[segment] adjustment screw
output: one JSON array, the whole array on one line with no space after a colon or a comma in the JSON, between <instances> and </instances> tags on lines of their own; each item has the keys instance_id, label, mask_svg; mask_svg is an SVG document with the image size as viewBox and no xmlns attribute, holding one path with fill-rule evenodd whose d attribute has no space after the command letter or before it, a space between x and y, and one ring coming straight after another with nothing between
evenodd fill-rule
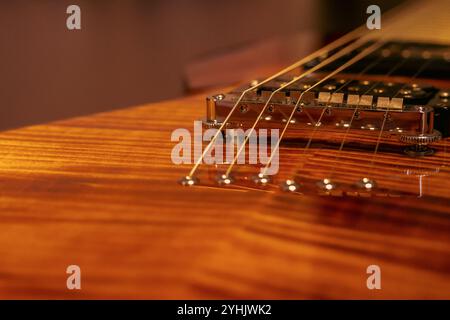
<instances>
[{"instance_id":1,"label":"adjustment screw","mask_svg":"<svg viewBox=\"0 0 450 320\"><path fill-rule=\"evenodd\" d=\"M223 100L225 97L225 95L223 94L219 94L214 96L213 97L215 101L218 101Z\"/></svg>"}]
</instances>

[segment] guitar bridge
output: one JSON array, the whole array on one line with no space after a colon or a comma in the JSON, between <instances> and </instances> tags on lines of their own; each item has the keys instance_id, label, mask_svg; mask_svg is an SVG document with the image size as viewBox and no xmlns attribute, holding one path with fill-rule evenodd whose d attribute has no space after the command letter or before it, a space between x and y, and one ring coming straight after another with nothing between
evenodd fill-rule
<instances>
[{"instance_id":1,"label":"guitar bridge","mask_svg":"<svg viewBox=\"0 0 450 320\"><path fill-rule=\"evenodd\" d=\"M445 93L430 85L396 83L381 83L363 80L330 79L319 87L311 88L318 80L311 78L278 91L277 88L283 85L283 80L274 80L255 90L246 93L238 103L239 98L247 86L226 94L207 98L207 117L205 125L218 128L234 107L233 113L222 129L239 128L246 130L250 128L256 123L255 129L282 129L289 119L289 126L285 133L285 139L307 139L313 130L319 131L314 138L338 142L345 136L347 139L358 138L382 137L384 141L409 145L409 155L422 155L429 154L431 149L426 146L442 138L442 133L436 129L435 122L439 127L447 128L449 121L448 107L443 108L440 97Z\"/></svg>"}]
</instances>

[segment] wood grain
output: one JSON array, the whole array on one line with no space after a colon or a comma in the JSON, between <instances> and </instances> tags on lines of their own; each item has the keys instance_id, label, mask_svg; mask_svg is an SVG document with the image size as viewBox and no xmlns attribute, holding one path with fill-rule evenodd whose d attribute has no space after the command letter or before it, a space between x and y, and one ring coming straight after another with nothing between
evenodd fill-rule
<instances>
[{"instance_id":1,"label":"wood grain","mask_svg":"<svg viewBox=\"0 0 450 320\"><path fill-rule=\"evenodd\" d=\"M406 197L365 197L305 195L280 193L274 186L264 190L249 187L219 188L205 180L205 185L188 188L180 186L176 181L188 172L191 166L171 164L170 152L175 143L170 141L171 130L180 127L192 128L192 121L204 117L204 94L181 100L143 106L8 131L0 134L0 298L147 298L168 299L202 298L211 299L234 298L450 298L450 228L448 155L442 142L436 155L412 164L406 158L387 151L380 153L379 163L392 171L377 172L393 178L392 189L407 189L414 195ZM334 160L324 148L314 148L299 174L315 178ZM82 272L82 291L66 290L66 267L72 264L80 265ZM356 176L365 170L359 151L349 149L341 163ZM440 171L424 177L423 197L417 198L417 176L404 174L403 165ZM281 148L282 176L296 171L294 146L288 145ZM382 290L368 290L366 268L372 264L380 265L382 272Z\"/></svg>"}]
</instances>

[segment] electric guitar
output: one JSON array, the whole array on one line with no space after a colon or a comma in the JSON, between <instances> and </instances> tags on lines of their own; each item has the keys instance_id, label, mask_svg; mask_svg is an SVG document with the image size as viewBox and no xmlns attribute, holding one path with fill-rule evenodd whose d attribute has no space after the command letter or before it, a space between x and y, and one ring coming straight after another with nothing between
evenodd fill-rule
<instances>
[{"instance_id":1,"label":"electric guitar","mask_svg":"<svg viewBox=\"0 0 450 320\"><path fill-rule=\"evenodd\" d=\"M450 122L450 30L448 1L421 1L409 3L382 16L381 30L370 30L362 26L271 76L253 80L232 89L9 131L1 134L0 235L0 297L43 298L146 298L169 299L204 298L224 299L373 298L450 298L450 155L448 151ZM82 291L75 292L65 289L65 268L71 264L79 265L85 277ZM373 265L381 271L381 288L370 287L369 279Z\"/></svg>"}]
</instances>

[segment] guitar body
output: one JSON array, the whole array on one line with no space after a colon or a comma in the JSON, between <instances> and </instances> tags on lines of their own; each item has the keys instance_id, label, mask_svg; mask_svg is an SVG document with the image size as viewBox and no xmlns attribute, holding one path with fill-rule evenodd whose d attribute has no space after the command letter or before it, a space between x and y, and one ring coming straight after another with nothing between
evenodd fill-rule
<instances>
[{"instance_id":1,"label":"guitar body","mask_svg":"<svg viewBox=\"0 0 450 320\"><path fill-rule=\"evenodd\" d=\"M193 186L184 186L178 182L190 172L194 163L174 164L172 154L177 141L171 141L171 134L179 127L193 132L193 122L207 117L205 97L230 90L216 90L191 97L12 130L0 134L0 298L130 298L171 299L237 299L370 298L383 299L450 298L450 169L449 138L444 137L430 145L433 154L412 156L405 153L405 145L397 139L385 137L381 143L378 135L329 130L311 135L314 129L299 129L301 136L283 140L279 148L279 172L265 185L254 184L253 179L261 167L250 164L237 165L230 185L218 184L216 178L230 163L211 165L201 163L195 177L199 179ZM82 290L68 290L66 268L71 265L79 266L82 273ZM441 90L450 88L450 80L418 76L413 82L429 84ZM364 79L384 82L411 82L410 78L371 74ZM381 289L368 289L373 265L380 267ZM316 183L333 174L336 185L332 190L321 189ZM361 189L354 183L370 174L377 187ZM279 185L291 178L296 180L299 188L292 192L283 192ZM358 73L347 73L347 78L356 79ZM344 137L348 142L341 147Z\"/></svg>"}]
</instances>

